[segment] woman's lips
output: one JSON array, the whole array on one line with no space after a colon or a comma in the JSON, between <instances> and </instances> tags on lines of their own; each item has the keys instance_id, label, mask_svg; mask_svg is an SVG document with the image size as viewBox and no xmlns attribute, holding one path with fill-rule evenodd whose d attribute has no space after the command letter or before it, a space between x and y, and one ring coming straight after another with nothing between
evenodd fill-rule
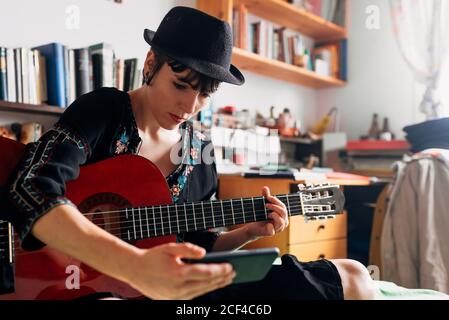
<instances>
[{"instance_id":1,"label":"woman's lips","mask_svg":"<svg viewBox=\"0 0 449 320\"><path fill-rule=\"evenodd\" d=\"M177 123L181 123L182 122L186 120L183 118L181 118L171 113L169 113L169 114L173 120L173 121Z\"/></svg>"}]
</instances>

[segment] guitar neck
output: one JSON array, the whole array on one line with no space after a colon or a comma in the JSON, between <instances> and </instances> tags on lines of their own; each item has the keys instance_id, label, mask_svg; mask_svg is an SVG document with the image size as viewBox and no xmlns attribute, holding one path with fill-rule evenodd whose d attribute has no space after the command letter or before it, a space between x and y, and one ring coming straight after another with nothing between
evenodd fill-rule
<instances>
[{"instance_id":1,"label":"guitar neck","mask_svg":"<svg viewBox=\"0 0 449 320\"><path fill-rule=\"evenodd\" d=\"M244 198L225 200L207 201L168 205L163 205L144 207L123 209L121 215L121 238L128 241L145 239L155 237L170 235L178 233L206 230L212 228L224 227L252 222L269 220L268 215L271 211L265 207L267 201L265 197L254 197L252 198ZM277 198L285 204L290 216L302 214L301 198L299 193L285 195L278 195Z\"/></svg>"}]
</instances>

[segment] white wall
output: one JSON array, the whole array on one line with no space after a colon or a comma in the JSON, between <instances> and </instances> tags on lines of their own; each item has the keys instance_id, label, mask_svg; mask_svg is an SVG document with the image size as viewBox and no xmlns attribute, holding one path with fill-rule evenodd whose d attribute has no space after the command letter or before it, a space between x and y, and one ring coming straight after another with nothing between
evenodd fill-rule
<instances>
[{"instance_id":1,"label":"white wall","mask_svg":"<svg viewBox=\"0 0 449 320\"><path fill-rule=\"evenodd\" d=\"M399 138L403 137L402 128L406 125L425 120L418 110L423 91L422 86L415 83L411 74L401 55L392 32L389 5L389 0L350 0L350 6L351 20L349 28L349 83L344 89L328 89L318 92L318 113L321 118L334 104L341 110L341 130L348 132L350 139L356 139L362 134L366 134L370 126L373 113L377 112L380 117L389 117L391 129L396 133ZM380 30L369 30L365 24L367 16L366 10L369 5L376 5L380 10ZM447 104L449 97L445 88L449 82L449 71L447 67L442 77L441 91L443 100Z\"/></svg>"},{"instance_id":2,"label":"white wall","mask_svg":"<svg viewBox=\"0 0 449 320\"><path fill-rule=\"evenodd\" d=\"M113 45L119 58L139 57L142 66L148 47L142 36L144 28L156 29L166 12L172 7L178 5L195 6L196 0L123 0L123 4L116 4L111 0L0 0L0 46L12 47L33 46L51 42L61 42L71 47L81 47L100 42L107 42ZM281 111L285 106L290 108L307 123L314 122L316 115L316 91L304 88L285 82L274 80L244 72L247 78L247 84L242 87L223 85L222 91L218 93L214 99L214 103L218 107L225 105L234 105L240 108L258 109L267 116L271 105L277 106L276 111ZM71 30L66 27L71 4L80 9L80 29ZM9 123L16 119L23 121L30 119L35 120L34 116L13 114L0 111L0 124ZM51 123L54 118L44 117L45 123Z\"/></svg>"}]
</instances>

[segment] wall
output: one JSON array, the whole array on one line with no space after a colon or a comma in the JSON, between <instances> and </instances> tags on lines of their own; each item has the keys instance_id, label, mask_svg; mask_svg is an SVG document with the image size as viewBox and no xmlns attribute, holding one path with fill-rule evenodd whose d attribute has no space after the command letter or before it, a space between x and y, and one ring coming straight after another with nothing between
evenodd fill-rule
<instances>
[{"instance_id":1,"label":"wall","mask_svg":"<svg viewBox=\"0 0 449 320\"><path fill-rule=\"evenodd\" d=\"M172 7L178 5L195 6L196 2L192 0L123 0L123 4L116 4L112 1L104 0L41 0L37 1L25 0L1 0L0 23L1 36L0 37L0 46L13 47L26 46L30 47L50 42L61 42L71 47L81 47L100 42L107 42L113 45L117 56L122 58L139 57L141 65L149 47L143 39L142 35L144 28L156 29L166 12ZM271 105L276 106L276 112L280 111L285 107L291 108L294 113L304 119L305 123L313 122L316 117L316 91L280 81L244 72L247 78L247 83L242 88L224 84L221 91L214 98L214 104L218 107L225 105L235 105L241 108L247 108L254 111L257 109L267 116ZM80 29L71 30L66 27L66 22L73 22L68 18L72 4L79 8ZM16 120L23 121L31 119L29 115L24 115L0 112L0 124L9 123ZM56 118L30 116L34 119L41 121L48 125ZM5 33L4 30L13 30Z\"/></svg>"},{"instance_id":2,"label":"wall","mask_svg":"<svg viewBox=\"0 0 449 320\"><path fill-rule=\"evenodd\" d=\"M425 120L418 110L424 87L415 83L411 74L401 55L392 32L389 5L389 0L350 0L349 50L349 83L344 89L328 89L318 92L318 116L322 117L332 106L336 106L340 109L341 129L348 133L350 139L356 139L362 134L366 134L370 126L373 113L377 112L380 117L389 117L391 129L396 133L399 138L403 137L402 128L407 125ZM380 10L380 28L376 30L370 30L365 26L367 15L366 10L369 5L376 5ZM442 79L440 89L443 101L447 106L449 101L449 94L444 89L449 82L449 69L446 64Z\"/></svg>"}]
</instances>

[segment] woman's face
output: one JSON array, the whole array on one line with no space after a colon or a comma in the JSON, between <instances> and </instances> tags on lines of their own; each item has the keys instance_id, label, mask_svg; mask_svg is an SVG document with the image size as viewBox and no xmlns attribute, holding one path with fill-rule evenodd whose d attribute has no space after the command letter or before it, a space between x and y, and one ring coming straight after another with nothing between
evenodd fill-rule
<instances>
[{"instance_id":1,"label":"woman's face","mask_svg":"<svg viewBox=\"0 0 449 320\"><path fill-rule=\"evenodd\" d=\"M166 62L153 79L150 86L146 88L151 90L152 105L154 106L153 115L156 119L161 127L168 130L178 129L179 125L198 113L201 109L209 104L211 98L208 94L197 91L192 88L197 83L187 83L179 80L189 74L190 69L180 73L174 73Z\"/></svg>"}]
</instances>

